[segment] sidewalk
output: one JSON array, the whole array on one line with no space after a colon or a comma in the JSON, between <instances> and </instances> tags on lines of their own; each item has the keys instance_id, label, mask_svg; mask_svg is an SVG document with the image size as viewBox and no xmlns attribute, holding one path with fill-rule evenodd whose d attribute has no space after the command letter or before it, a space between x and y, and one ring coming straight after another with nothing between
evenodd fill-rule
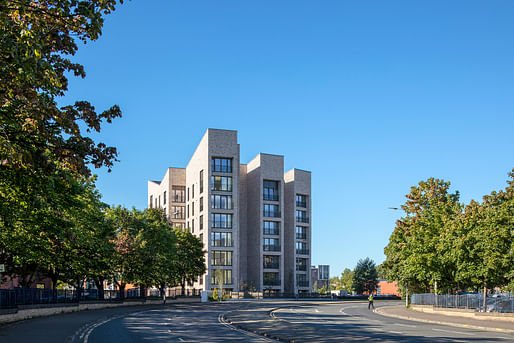
<instances>
[{"instance_id":1,"label":"sidewalk","mask_svg":"<svg viewBox=\"0 0 514 343\"><path fill-rule=\"evenodd\" d=\"M374 311L379 314L390 317L409 320L446 325L460 327L471 328L489 331L514 333L514 323L505 321L500 321L489 319L478 319L456 316L451 316L438 313L426 313L408 309L401 305L396 306L384 306L378 307Z\"/></svg>"}]
</instances>

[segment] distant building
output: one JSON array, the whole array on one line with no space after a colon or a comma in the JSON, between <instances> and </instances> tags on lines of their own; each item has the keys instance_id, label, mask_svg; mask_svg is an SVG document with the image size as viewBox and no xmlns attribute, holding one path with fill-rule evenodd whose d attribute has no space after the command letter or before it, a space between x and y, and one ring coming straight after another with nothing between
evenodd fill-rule
<instances>
[{"instance_id":1,"label":"distant building","mask_svg":"<svg viewBox=\"0 0 514 343\"><path fill-rule=\"evenodd\" d=\"M315 282L317 287L318 290L322 288L323 286L327 291L329 290L330 274L329 269L329 265L320 265L316 266L311 266L311 284L314 289Z\"/></svg>"},{"instance_id":2,"label":"distant building","mask_svg":"<svg viewBox=\"0 0 514 343\"><path fill-rule=\"evenodd\" d=\"M397 283L396 281L380 280L379 280L376 293L378 295L394 295L401 296L401 294L398 290Z\"/></svg>"},{"instance_id":3,"label":"distant building","mask_svg":"<svg viewBox=\"0 0 514 343\"><path fill-rule=\"evenodd\" d=\"M207 252L206 261L207 272L189 287L207 290L216 288L215 270L222 269L224 289L237 291L250 290L291 293L309 292L311 286L308 274L311 261L311 172L295 169L284 173L284 157L279 155L259 154L247 164L240 163L240 147L237 141L237 131L213 129L208 129L185 168L168 168L162 181L148 181L148 207L162 208L173 225L188 229L202 241Z\"/></svg>"}]
</instances>

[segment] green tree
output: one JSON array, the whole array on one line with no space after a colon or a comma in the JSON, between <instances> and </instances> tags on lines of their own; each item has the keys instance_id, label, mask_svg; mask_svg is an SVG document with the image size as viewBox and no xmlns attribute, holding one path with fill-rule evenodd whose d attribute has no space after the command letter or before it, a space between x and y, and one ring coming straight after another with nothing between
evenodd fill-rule
<instances>
[{"instance_id":1,"label":"green tree","mask_svg":"<svg viewBox=\"0 0 514 343\"><path fill-rule=\"evenodd\" d=\"M365 292L370 293L374 292L376 290L378 283L378 275L375 264L370 258L366 258L363 260L359 260L356 267L354 271L353 282L353 286L355 290L359 295Z\"/></svg>"},{"instance_id":2,"label":"green tree","mask_svg":"<svg viewBox=\"0 0 514 343\"><path fill-rule=\"evenodd\" d=\"M342 289L346 290L348 293L352 293L353 289L353 284L354 272L351 270L347 268L346 267L341 275L341 283Z\"/></svg>"},{"instance_id":3,"label":"green tree","mask_svg":"<svg viewBox=\"0 0 514 343\"><path fill-rule=\"evenodd\" d=\"M330 283L330 289L333 290L339 290L343 289L341 285L341 279L336 276L332 277L331 277L329 281Z\"/></svg>"},{"instance_id":4,"label":"green tree","mask_svg":"<svg viewBox=\"0 0 514 343\"><path fill-rule=\"evenodd\" d=\"M396 226L384 251L386 255L386 260L383 264L383 270L388 278L398 281L401 286L408 284L416 290L427 291L436 286L437 281L441 288L447 289L456 288L455 279L458 270L455 263L452 259L444 258L440 251L442 246L446 244L452 244L451 240L443 240L446 229L461 212L461 206L459 202L459 193L449 193L450 183L437 179L431 178L426 181L422 181L415 187L411 187L411 192L406 196L407 202L401 207L407 215L396 222Z\"/></svg>"},{"instance_id":5,"label":"green tree","mask_svg":"<svg viewBox=\"0 0 514 343\"><path fill-rule=\"evenodd\" d=\"M203 249L203 244L198 237L195 236L187 230L182 230L176 227L175 234L177 238L176 249L176 259L174 265L177 277L177 284L180 284L182 288L182 293L184 293L186 283L193 283L198 277L203 275L206 271L205 264L205 253Z\"/></svg>"},{"instance_id":6,"label":"green tree","mask_svg":"<svg viewBox=\"0 0 514 343\"><path fill-rule=\"evenodd\" d=\"M79 101L72 105L59 108L55 100L66 92L68 82L66 75L71 72L77 76L85 76L83 67L70 61L69 57L77 51L76 39L83 41L95 40L100 36L104 16L115 8L116 0L67 1L55 0L38 1L24 0L0 0L0 102L0 233L2 240L0 244L1 258L6 262L13 273L22 276L22 284L30 285L32 276L56 268L64 258L59 252L70 250L60 242L63 234L62 229L73 226L59 215L74 205L74 197L78 188L75 181L90 174L89 165L111 168L116 158L116 149L95 141L86 134L92 131L99 132L104 122L109 122L122 115L117 105L99 114L89 102Z\"/></svg>"}]
</instances>

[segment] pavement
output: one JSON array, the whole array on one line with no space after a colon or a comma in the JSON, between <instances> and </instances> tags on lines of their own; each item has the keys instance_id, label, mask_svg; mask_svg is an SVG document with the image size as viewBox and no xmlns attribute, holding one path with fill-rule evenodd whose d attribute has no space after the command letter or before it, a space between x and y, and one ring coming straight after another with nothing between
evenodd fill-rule
<instances>
[{"instance_id":1,"label":"pavement","mask_svg":"<svg viewBox=\"0 0 514 343\"><path fill-rule=\"evenodd\" d=\"M476 329L489 331L500 332L514 333L514 323L510 322L491 319L475 319L467 317L456 316L452 316L436 313L427 313L409 309L402 305L396 306L385 306L375 309L374 312L385 316L408 320L459 327Z\"/></svg>"}]
</instances>

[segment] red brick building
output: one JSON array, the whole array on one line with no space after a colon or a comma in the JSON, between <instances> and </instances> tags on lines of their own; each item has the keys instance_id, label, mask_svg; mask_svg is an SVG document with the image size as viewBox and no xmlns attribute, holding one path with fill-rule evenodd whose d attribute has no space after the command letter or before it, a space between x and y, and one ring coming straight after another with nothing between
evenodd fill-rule
<instances>
[{"instance_id":1,"label":"red brick building","mask_svg":"<svg viewBox=\"0 0 514 343\"><path fill-rule=\"evenodd\" d=\"M391 282L386 280L379 280L379 282L377 288L377 295L394 295L401 296L401 294L398 290L397 284L396 280Z\"/></svg>"}]
</instances>

